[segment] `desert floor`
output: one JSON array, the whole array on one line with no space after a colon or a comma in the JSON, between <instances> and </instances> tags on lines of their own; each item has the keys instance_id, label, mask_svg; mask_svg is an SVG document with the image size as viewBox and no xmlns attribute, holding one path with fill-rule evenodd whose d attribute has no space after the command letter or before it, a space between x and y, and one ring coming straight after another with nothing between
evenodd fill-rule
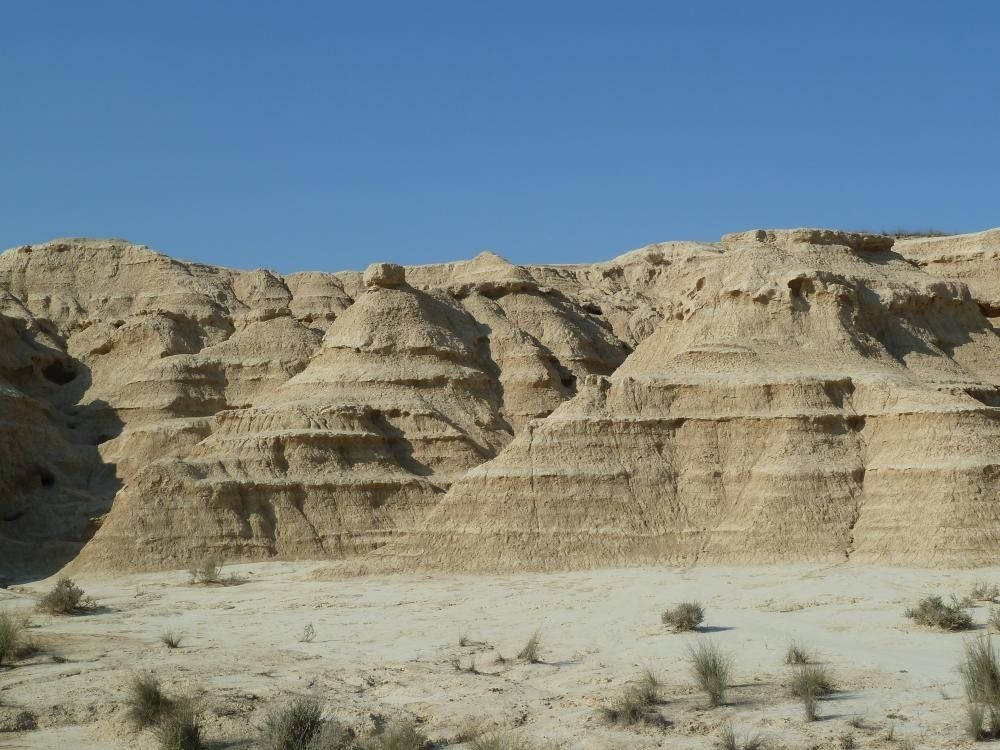
<instances>
[{"instance_id":1,"label":"desert floor","mask_svg":"<svg viewBox=\"0 0 1000 750\"><path fill-rule=\"evenodd\" d=\"M194 586L182 571L78 580L101 604L93 613L65 618L34 614L30 633L44 651L0 672L0 747L154 748L150 732L133 732L124 718L125 687L136 672L155 671L169 694L195 694L210 747L248 748L268 712L294 695L316 695L330 713L361 729L395 715L417 718L431 737L455 748L468 728L515 728L523 737L565 748L714 748L721 728L730 723L740 735L761 734L767 748L840 748L844 733L852 734L856 747L943 748L973 746L962 734L965 708L959 666L964 640L986 633L987 605L972 609L979 628L964 634L934 632L911 624L902 611L924 594L967 593L976 580L1000 581L1000 570L935 571L843 565L673 569L650 568L507 576L404 576L317 580L320 563L237 564L225 570L246 580L237 586ZM805 723L801 704L789 696L784 651L792 638L808 645L833 673L840 690L819 705L819 721ZM626 729L605 725L597 714L646 666L665 681L660 712L670 725ZM685 657L695 639L711 639L735 659L735 680L725 705L711 710L693 686ZM699 634L672 634L659 621L664 607L687 598L703 602L707 618ZM0 591L0 607L28 611L51 581ZM496 663L497 652L512 658L536 628L541 631L543 663ZM170 651L158 639L167 630L183 634L181 647ZM316 630L312 643L298 640L308 623ZM11 731L19 720L38 725L29 731ZM455 670L455 658L463 668L475 661L479 673Z\"/></svg>"}]
</instances>

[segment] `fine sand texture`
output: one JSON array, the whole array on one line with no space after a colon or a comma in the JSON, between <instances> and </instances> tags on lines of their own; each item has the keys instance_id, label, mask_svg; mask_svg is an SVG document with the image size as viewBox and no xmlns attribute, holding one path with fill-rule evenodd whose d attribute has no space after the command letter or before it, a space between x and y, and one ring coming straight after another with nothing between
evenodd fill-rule
<instances>
[{"instance_id":1,"label":"fine sand texture","mask_svg":"<svg viewBox=\"0 0 1000 750\"><path fill-rule=\"evenodd\" d=\"M960 634L917 627L903 612L926 594L965 595L977 581L1000 581L1000 569L963 571L872 567L853 563L754 567L636 568L493 576L443 574L324 579L329 564L279 562L234 565L223 571L238 578L229 585L192 585L183 571L78 578L99 607L83 616L57 617L34 612L37 597L52 585L52 580L0 590L0 609L31 613L30 635L41 651L0 669L0 746L16 748L155 748L153 734L132 730L125 716L126 687L135 673L155 672L169 696L194 695L209 748L250 748L269 711L296 696L316 696L325 709L360 732L397 717L415 719L439 747L467 748L475 731L510 730L540 746L567 748L711 748L727 725L746 736L760 734L766 748L883 748L971 748L964 734L965 703L959 669L964 641L986 634L987 604L970 607L977 627ZM790 695L785 650L792 640L803 643L832 674L837 691L819 702L817 721L805 722L801 703ZM609 725L599 714L647 667L663 681L655 719L630 728ZM723 705L713 709L696 689L686 661L690 647L707 640L732 657L735 670ZM701 602L707 615L698 632L673 633L660 622L664 608L686 599ZM520 661L515 656L536 630L541 636L540 663ZM168 649L159 639L168 630L183 636L179 648ZM311 623L316 638L306 643L301 634Z\"/></svg>"}]
</instances>

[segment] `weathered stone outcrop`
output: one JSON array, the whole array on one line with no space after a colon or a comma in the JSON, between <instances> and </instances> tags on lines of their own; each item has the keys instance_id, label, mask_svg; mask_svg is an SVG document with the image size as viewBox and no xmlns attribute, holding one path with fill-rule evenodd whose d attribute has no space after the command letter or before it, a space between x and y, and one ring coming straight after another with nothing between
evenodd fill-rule
<instances>
[{"instance_id":1,"label":"weathered stone outcrop","mask_svg":"<svg viewBox=\"0 0 1000 750\"><path fill-rule=\"evenodd\" d=\"M0 577L76 569L180 567L209 551L231 558L349 558L364 555L364 569L544 569L663 562L853 559L934 565L997 563L1000 528L997 468L1000 463L1000 340L998 336L1000 231L943 238L896 240L880 235L806 229L753 231L727 236L719 244L661 243L592 265L517 266L490 252L464 262L408 267L376 263L364 273L238 271L187 263L120 240L61 240L0 254Z\"/></svg>"}]
</instances>

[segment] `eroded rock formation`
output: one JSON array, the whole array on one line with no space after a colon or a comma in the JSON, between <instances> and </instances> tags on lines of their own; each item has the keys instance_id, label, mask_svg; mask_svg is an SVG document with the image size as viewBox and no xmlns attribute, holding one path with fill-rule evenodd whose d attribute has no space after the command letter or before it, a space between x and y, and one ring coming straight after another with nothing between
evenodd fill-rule
<instances>
[{"instance_id":1,"label":"eroded rock formation","mask_svg":"<svg viewBox=\"0 0 1000 750\"><path fill-rule=\"evenodd\" d=\"M1000 232L911 240L820 230L758 231L726 236L720 244L662 243L593 265L521 267L488 252L466 262L412 267L376 263L363 274L242 272L179 261L125 241L61 240L0 254L0 576L70 569L135 569L182 566L210 551L229 558L364 558L366 569L542 569L664 562L856 559L924 564L997 563L1000 525L997 467L1000 462L1000 340L993 326L1000 311Z\"/></svg>"}]
</instances>

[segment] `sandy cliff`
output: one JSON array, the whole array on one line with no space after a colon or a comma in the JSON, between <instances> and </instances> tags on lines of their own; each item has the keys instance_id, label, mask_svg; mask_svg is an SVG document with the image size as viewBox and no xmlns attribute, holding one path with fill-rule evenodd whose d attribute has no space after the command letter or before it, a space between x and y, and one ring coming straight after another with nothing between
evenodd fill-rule
<instances>
[{"instance_id":1,"label":"sandy cliff","mask_svg":"<svg viewBox=\"0 0 1000 750\"><path fill-rule=\"evenodd\" d=\"M523 267L486 252L469 261L405 268L380 263L364 274L243 272L178 261L125 241L63 240L6 251L0 262L0 575L70 569L137 569L184 565L209 551L231 558L365 558L367 569L547 569L658 562L858 559L935 565L997 563L1000 537L1000 340L993 326L1000 311L1000 231L912 241L815 229L729 234L720 244L662 243L593 265Z\"/></svg>"}]
</instances>

